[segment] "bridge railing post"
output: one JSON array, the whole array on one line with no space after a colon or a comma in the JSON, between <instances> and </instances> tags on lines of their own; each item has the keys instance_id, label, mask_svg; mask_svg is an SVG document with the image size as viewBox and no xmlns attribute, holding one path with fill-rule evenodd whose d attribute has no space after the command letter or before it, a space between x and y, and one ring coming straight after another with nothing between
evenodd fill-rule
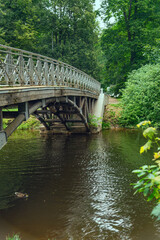
<instances>
[{"instance_id":1,"label":"bridge railing post","mask_svg":"<svg viewBox=\"0 0 160 240\"><path fill-rule=\"evenodd\" d=\"M49 69L48 64L46 61L44 64L44 68L43 72L44 70L44 74L45 84L44 85L48 86L49 84Z\"/></svg>"},{"instance_id":2,"label":"bridge railing post","mask_svg":"<svg viewBox=\"0 0 160 240\"><path fill-rule=\"evenodd\" d=\"M18 83L22 86L26 85L25 84L24 73L24 61L23 54L21 51L18 59L19 70L18 68L19 72L18 77Z\"/></svg>"},{"instance_id":3,"label":"bridge railing post","mask_svg":"<svg viewBox=\"0 0 160 240\"><path fill-rule=\"evenodd\" d=\"M32 85L30 86L34 85L33 75L34 73L34 65L33 60L31 55L29 56L28 65L28 73L30 81L29 83L31 83L28 85Z\"/></svg>"},{"instance_id":4,"label":"bridge railing post","mask_svg":"<svg viewBox=\"0 0 160 240\"><path fill-rule=\"evenodd\" d=\"M56 63L55 74L55 81L57 86L61 85L60 84L59 73L59 63Z\"/></svg>"},{"instance_id":5,"label":"bridge railing post","mask_svg":"<svg viewBox=\"0 0 160 240\"><path fill-rule=\"evenodd\" d=\"M4 62L5 64L5 84L10 86L14 85L13 72L14 65L12 56L11 51L10 49L7 54Z\"/></svg>"},{"instance_id":6,"label":"bridge railing post","mask_svg":"<svg viewBox=\"0 0 160 240\"><path fill-rule=\"evenodd\" d=\"M100 92L100 84L94 79L85 73L79 70L74 67L62 62L37 54L23 50L10 47L0 44L0 60L1 64L0 77L0 83L3 85L17 86L19 85L24 86L28 85L35 86L49 85L56 86L66 86L79 89L83 91L87 90L92 92L98 95Z\"/></svg>"},{"instance_id":7,"label":"bridge railing post","mask_svg":"<svg viewBox=\"0 0 160 240\"><path fill-rule=\"evenodd\" d=\"M36 65L35 69L36 75L36 85L37 85L41 86L42 84L42 66L40 58L38 56Z\"/></svg>"}]
</instances>

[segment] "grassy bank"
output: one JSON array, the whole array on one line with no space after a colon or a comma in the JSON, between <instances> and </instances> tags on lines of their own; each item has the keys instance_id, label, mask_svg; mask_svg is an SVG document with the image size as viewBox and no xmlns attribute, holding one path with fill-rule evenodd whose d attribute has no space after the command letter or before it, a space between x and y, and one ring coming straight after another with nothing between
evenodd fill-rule
<instances>
[{"instance_id":1,"label":"grassy bank","mask_svg":"<svg viewBox=\"0 0 160 240\"><path fill-rule=\"evenodd\" d=\"M32 116L26 121L22 122L22 124L17 128L20 130L36 129L39 129L41 125L40 121L34 117ZM12 123L12 119L3 119L3 127L4 129L8 126L11 121Z\"/></svg>"},{"instance_id":2,"label":"grassy bank","mask_svg":"<svg viewBox=\"0 0 160 240\"><path fill-rule=\"evenodd\" d=\"M103 129L112 128L116 128L121 127L120 124L119 120L121 109L121 104L120 99L109 98L109 103L106 107L104 112L104 116L102 125Z\"/></svg>"}]
</instances>

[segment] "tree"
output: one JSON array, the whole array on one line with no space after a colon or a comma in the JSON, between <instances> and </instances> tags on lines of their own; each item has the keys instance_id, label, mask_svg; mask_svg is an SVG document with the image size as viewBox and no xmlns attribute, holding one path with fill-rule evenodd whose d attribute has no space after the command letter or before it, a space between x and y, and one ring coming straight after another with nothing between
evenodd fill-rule
<instances>
[{"instance_id":1,"label":"tree","mask_svg":"<svg viewBox=\"0 0 160 240\"><path fill-rule=\"evenodd\" d=\"M153 65L149 64L144 66L137 70L135 70L131 73L129 75L128 79L126 83L126 87L122 92L122 108L121 116L120 120L123 125L134 125L143 120L144 119L148 120L152 119L152 122L157 125L159 125L160 121L160 114L159 116L160 110L160 64L155 64Z\"/></svg>"},{"instance_id":2,"label":"tree","mask_svg":"<svg viewBox=\"0 0 160 240\"><path fill-rule=\"evenodd\" d=\"M35 49L36 42L37 38L37 32L35 28L35 22L37 21L37 17L35 14L35 8L33 4L32 5L32 0L25 0L27 1L19 0L14 0L10 1L10 0L3 1L1 0L0 3L1 9L1 13L2 17L0 19L0 24L2 27L1 42L6 42L7 44L12 46L26 49L26 45L27 46L27 50L31 50Z\"/></svg>"},{"instance_id":3,"label":"tree","mask_svg":"<svg viewBox=\"0 0 160 240\"><path fill-rule=\"evenodd\" d=\"M58 59L68 63L78 68L95 77L97 77L98 70L95 49L95 45L98 40L98 33L96 19L96 15L93 10L93 5L94 1L90 0L63 0L59 0L55 1L51 0L49 3L47 18L42 22L45 23L45 27L41 27L44 29L44 33L42 33L39 46L43 46L40 51L42 52L45 49L46 54L56 59Z\"/></svg>"},{"instance_id":4,"label":"tree","mask_svg":"<svg viewBox=\"0 0 160 240\"><path fill-rule=\"evenodd\" d=\"M0 13L2 16L0 19L0 37L1 43L5 43L11 46L21 48L39 53L67 63L74 66L96 78L98 77L98 70L99 72L95 48L96 43L98 40L98 33L96 19L96 15L93 9L94 0L25 0L5 0L7 1L0 0L0 5L1 9Z\"/></svg>"},{"instance_id":5,"label":"tree","mask_svg":"<svg viewBox=\"0 0 160 240\"><path fill-rule=\"evenodd\" d=\"M148 55L147 53L151 52L153 48L159 46L160 28L160 1L156 0L152 1L148 0L140 1L142 0L104 0L102 3L103 14L106 15L104 19L108 27L103 31L101 40L103 49L105 53L106 59L106 67L108 71L106 78L106 83L118 84L122 85L126 80L128 73L133 70L136 69L145 64L149 61ZM115 22L111 23L111 18L114 17L114 21Z\"/></svg>"}]
</instances>

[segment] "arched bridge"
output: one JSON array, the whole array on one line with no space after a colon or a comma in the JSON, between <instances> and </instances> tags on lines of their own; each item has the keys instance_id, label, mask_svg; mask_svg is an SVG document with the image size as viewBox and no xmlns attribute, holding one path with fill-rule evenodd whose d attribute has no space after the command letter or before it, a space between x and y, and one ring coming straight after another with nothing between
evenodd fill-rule
<instances>
[{"instance_id":1,"label":"arched bridge","mask_svg":"<svg viewBox=\"0 0 160 240\"><path fill-rule=\"evenodd\" d=\"M8 138L21 123L29 118L31 114L40 120L47 130L53 130L60 127L62 123L68 132L90 132L91 128L89 122L89 114L94 115L97 119L103 116L104 105L107 103L107 97L105 96L100 88L100 83L85 73L65 63L38 54L2 45L0 45L0 149L6 144ZM8 118L13 119L7 128L3 129L3 118ZM101 121L99 121L97 127L97 131L99 131L101 127Z\"/></svg>"}]
</instances>

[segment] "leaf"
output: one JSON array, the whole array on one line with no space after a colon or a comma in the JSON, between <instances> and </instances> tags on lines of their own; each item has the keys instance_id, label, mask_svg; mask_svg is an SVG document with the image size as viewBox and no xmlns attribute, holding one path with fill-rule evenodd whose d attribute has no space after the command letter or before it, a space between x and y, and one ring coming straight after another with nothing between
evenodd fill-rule
<instances>
[{"instance_id":1,"label":"leaf","mask_svg":"<svg viewBox=\"0 0 160 240\"><path fill-rule=\"evenodd\" d=\"M146 178L148 179L152 179L150 180L154 179L155 176L154 175L150 173L151 174L148 174Z\"/></svg>"},{"instance_id":2,"label":"leaf","mask_svg":"<svg viewBox=\"0 0 160 240\"><path fill-rule=\"evenodd\" d=\"M155 196L155 191L153 191L153 192L147 199L147 201L151 201Z\"/></svg>"},{"instance_id":3,"label":"leaf","mask_svg":"<svg viewBox=\"0 0 160 240\"><path fill-rule=\"evenodd\" d=\"M149 167L150 169L157 168L157 165L150 165Z\"/></svg>"},{"instance_id":4,"label":"leaf","mask_svg":"<svg viewBox=\"0 0 160 240\"><path fill-rule=\"evenodd\" d=\"M152 140L156 133L156 128L151 127L147 128L145 131L144 129L143 135L146 139L147 137Z\"/></svg>"},{"instance_id":5,"label":"leaf","mask_svg":"<svg viewBox=\"0 0 160 240\"><path fill-rule=\"evenodd\" d=\"M158 159L159 157L160 159L160 150L159 152L155 152L154 155L154 160Z\"/></svg>"},{"instance_id":6,"label":"leaf","mask_svg":"<svg viewBox=\"0 0 160 240\"><path fill-rule=\"evenodd\" d=\"M141 187L144 183L144 181L139 182L141 181L136 182L138 183L132 184L134 185L134 189L137 188Z\"/></svg>"},{"instance_id":7,"label":"leaf","mask_svg":"<svg viewBox=\"0 0 160 240\"><path fill-rule=\"evenodd\" d=\"M132 173L140 173L144 170L136 169L138 170L133 170Z\"/></svg>"},{"instance_id":8,"label":"leaf","mask_svg":"<svg viewBox=\"0 0 160 240\"><path fill-rule=\"evenodd\" d=\"M150 184L149 182L146 186L145 184L145 188L149 188L154 185L153 184L151 181Z\"/></svg>"},{"instance_id":9,"label":"leaf","mask_svg":"<svg viewBox=\"0 0 160 240\"><path fill-rule=\"evenodd\" d=\"M154 139L157 141L160 141L160 138L158 137Z\"/></svg>"},{"instance_id":10,"label":"leaf","mask_svg":"<svg viewBox=\"0 0 160 240\"><path fill-rule=\"evenodd\" d=\"M138 128L147 124L151 124L151 122L149 121L143 121L138 124L137 125Z\"/></svg>"},{"instance_id":11,"label":"leaf","mask_svg":"<svg viewBox=\"0 0 160 240\"><path fill-rule=\"evenodd\" d=\"M140 154L141 154L145 151L146 153L148 149L149 150L151 148L152 142L150 139L145 145L140 148Z\"/></svg>"},{"instance_id":12,"label":"leaf","mask_svg":"<svg viewBox=\"0 0 160 240\"><path fill-rule=\"evenodd\" d=\"M144 149L143 145L140 149L140 153L141 155L144 151Z\"/></svg>"},{"instance_id":13,"label":"leaf","mask_svg":"<svg viewBox=\"0 0 160 240\"><path fill-rule=\"evenodd\" d=\"M150 189L149 188L145 188L143 192L143 195L146 197L148 194Z\"/></svg>"},{"instance_id":14,"label":"leaf","mask_svg":"<svg viewBox=\"0 0 160 240\"><path fill-rule=\"evenodd\" d=\"M159 221L160 219L160 203L158 203L153 209L151 213L151 215L152 215L158 218Z\"/></svg>"},{"instance_id":15,"label":"leaf","mask_svg":"<svg viewBox=\"0 0 160 240\"><path fill-rule=\"evenodd\" d=\"M142 170L147 170L148 169L148 165L144 165L140 168L142 168Z\"/></svg>"},{"instance_id":16,"label":"leaf","mask_svg":"<svg viewBox=\"0 0 160 240\"><path fill-rule=\"evenodd\" d=\"M160 176L158 176L154 178L153 181L154 183L159 185L160 183Z\"/></svg>"},{"instance_id":17,"label":"leaf","mask_svg":"<svg viewBox=\"0 0 160 240\"><path fill-rule=\"evenodd\" d=\"M155 161L158 165L160 168L160 160L156 160L158 161Z\"/></svg>"},{"instance_id":18,"label":"leaf","mask_svg":"<svg viewBox=\"0 0 160 240\"><path fill-rule=\"evenodd\" d=\"M147 172L142 172L136 175L139 177L144 176L146 173Z\"/></svg>"}]
</instances>

